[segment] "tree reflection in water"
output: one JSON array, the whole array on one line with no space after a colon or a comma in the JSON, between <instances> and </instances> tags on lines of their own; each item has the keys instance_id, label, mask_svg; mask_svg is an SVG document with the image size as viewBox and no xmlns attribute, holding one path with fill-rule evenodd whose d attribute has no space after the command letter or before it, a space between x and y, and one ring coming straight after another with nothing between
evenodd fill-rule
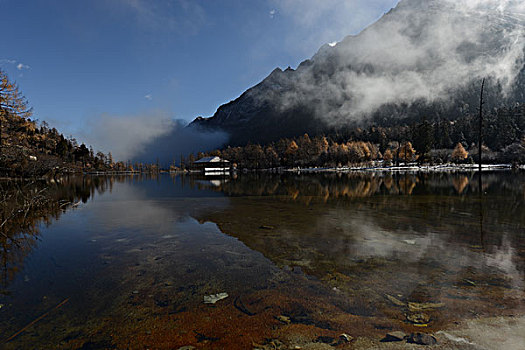
<instances>
[{"instance_id":1,"label":"tree reflection in water","mask_svg":"<svg viewBox=\"0 0 525 350\"><path fill-rule=\"evenodd\" d=\"M371 173L287 175L245 174L233 179L213 183L204 181L197 182L196 186L214 189L230 196L230 206L225 211L198 215L199 222L210 221L216 223L223 232L240 240L252 249L262 253L280 267L297 267L343 292L352 300L373 300L368 310L359 304L350 308L353 313L376 314L383 304L385 314L391 305L384 295L402 295L428 302L435 300L464 298L462 286L471 282L475 275L479 280L470 297L477 301L477 293L492 302L507 303L506 309L513 310L522 302L516 296L523 286L525 266L523 252L525 210L523 174L489 173L483 175L483 196L479 196L478 173L389 174ZM460 315L459 310L446 311Z\"/></svg>"},{"instance_id":2,"label":"tree reflection in water","mask_svg":"<svg viewBox=\"0 0 525 350\"><path fill-rule=\"evenodd\" d=\"M41 224L48 225L59 218L67 210L75 207L80 203L85 203L95 192L102 193L112 188L114 181L124 181L125 178L79 177L69 177L60 179L58 183L41 180L37 181L5 180L0 182L0 244L1 278L0 291L5 294L9 285L14 279L17 273L22 270L24 260L38 244Z\"/></svg>"}]
</instances>

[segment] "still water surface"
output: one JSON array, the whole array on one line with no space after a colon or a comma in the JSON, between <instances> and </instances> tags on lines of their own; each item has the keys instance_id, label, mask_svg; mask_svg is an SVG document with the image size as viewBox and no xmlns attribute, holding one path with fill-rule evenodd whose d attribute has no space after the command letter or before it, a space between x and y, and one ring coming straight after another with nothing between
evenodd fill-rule
<instances>
[{"instance_id":1,"label":"still water surface","mask_svg":"<svg viewBox=\"0 0 525 350\"><path fill-rule=\"evenodd\" d=\"M525 173L484 173L481 194L477 174L394 174L244 175L226 181L164 175L157 177L72 178L47 189L62 203L75 202L35 214L35 226L10 232L13 242L2 238L2 283L0 287L0 340L5 349L40 348L92 349L159 348L175 349L181 347L245 349L327 343L343 333L376 341L390 331L435 333L466 320L497 316L516 317L524 314L525 270ZM227 292L228 297L213 304L203 304L203 296Z\"/></svg>"}]
</instances>

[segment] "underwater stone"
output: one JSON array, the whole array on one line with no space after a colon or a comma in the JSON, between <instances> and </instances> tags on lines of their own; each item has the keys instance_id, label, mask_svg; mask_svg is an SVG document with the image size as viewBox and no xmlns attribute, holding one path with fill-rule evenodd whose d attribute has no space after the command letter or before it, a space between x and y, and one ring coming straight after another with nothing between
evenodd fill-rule
<instances>
[{"instance_id":1,"label":"underwater stone","mask_svg":"<svg viewBox=\"0 0 525 350\"><path fill-rule=\"evenodd\" d=\"M291 321L290 317L282 315L277 316L275 318L281 322L285 323L286 324L290 324L291 322Z\"/></svg>"},{"instance_id":2,"label":"underwater stone","mask_svg":"<svg viewBox=\"0 0 525 350\"><path fill-rule=\"evenodd\" d=\"M403 341L407 336L406 334L400 331L393 331L395 332L390 332L386 334L385 338L382 339L381 342L390 342Z\"/></svg>"},{"instance_id":3,"label":"underwater stone","mask_svg":"<svg viewBox=\"0 0 525 350\"><path fill-rule=\"evenodd\" d=\"M416 313L412 314L409 314L406 316L407 320L415 324L427 324L430 320L430 316L426 314L422 313Z\"/></svg>"},{"instance_id":4,"label":"underwater stone","mask_svg":"<svg viewBox=\"0 0 525 350\"><path fill-rule=\"evenodd\" d=\"M412 333L409 337L407 341L407 342L416 344L421 345L433 345L437 344L437 339L434 337L430 335L422 333Z\"/></svg>"},{"instance_id":5,"label":"underwater stone","mask_svg":"<svg viewBox=\"0 0 525 350\"><path fill-rule=\"evenodd\" d=\"M218 301L219 301L228 297L228 294L224 292L223 293L219 293L211 295L205 296L204 297L204 303L209 304L214 304Z\"/></svg>"},{"instance_id":6,"label":"underwater stone","mask_svg":"<svg viewBox=\"0 0 525 350\"><path fill-rule=\"evenodd\" d=\"M386 294L385 297L393 304L397 306L399 306L404 307L406 304L400 300L388 294Z\"/></svg>"},{"instance_id":7,"label":"underwater stone","mask_svg":"<svg viewBox=\"0 0 525 350\"><path fill-rule=\"evenodd\" d=\"M341 333L343 334L339 335L338 344L341 344L351 342L349 341L353 340L353 337L345 333Z\"/></svg>"},{"instance_id":8,"label":"underwater stone","mask_svg":"<svg viewBox=\"0 0 525 350\"><path fill-rule=\"evenodd\" d=\"M440 308L445 306L444 303L422 303L408 302L408 307L410 311L420 311Z\"/></svg>"}]
</instances>

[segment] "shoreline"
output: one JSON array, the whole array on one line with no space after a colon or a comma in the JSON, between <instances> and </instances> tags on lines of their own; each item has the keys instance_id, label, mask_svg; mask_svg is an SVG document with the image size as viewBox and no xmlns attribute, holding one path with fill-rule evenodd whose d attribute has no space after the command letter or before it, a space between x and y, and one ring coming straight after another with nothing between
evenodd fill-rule
<instances>
[{"instance_id":1,"label":"shoreline","mask_svg":"<svg viewBox=\"0 0 525 350\"><path fill-rule=\"evenodd\" d=\"M463 350L486 349L504 349L515 350L522 349L525 341L525 336L522 331L525 326L525 316L521 314L510 316L485 316L458 321L452 326L437 330L433 332L420 332L431 336L438 340L436 344L423 346L427 349L448 349ZM421 345L408 343L405 341L398 341L386 342L373 337L363 336L355 339L352 345L352 349L360 350L371 349L421 349Z\"/></svg>"},{"instance_id":2,"label":"shoreline","mask_svg":"<svg viewBox=\"0 0 525 350\"><path fill-rule=\"evenodd\" d=\"M479 172L479 164L470 164L466 165L452 164L428 165L424 165L408 164L410 165L390 166L357 166L335 167L311 168L284 169L285 172L303 173L311 173L334 172L338 173L357 172L376 172L380 173L387 172L409 172L413 173L428 172L444 173L451 172ZM525 170L525 165L514 167L510 164L482 164L482 172L497 171Z\"/></svg>"},{"instance_id":3,"label":"shoreline","mask_svg":"<svg viewBox=\"0 0 525 350\"><path fill-rule=\"evenodd\" d=\"M231 170L229 174L242 173L267 172L280 174L285 173L292 173L296 174L307 173L350 173L354 172L371 173L467 173L479 172L479 168L478 164L451 164L429 165L420 165L414 164L395 166L369 165L365 166L325 167L289 168L275 168L253 169L244 168ZM199 172L183 170L177 171L142 172L136 171L117 171L67 172L55 175L59 177L64 176L129 176L159 174L182 175L197 175L202 174ZM516 167L511 164L482 164L482 172L507 171L525 171L525 165L520 165ZM50 176L26 177L22 176L14 177L1 176L0 181L19 180L49 180Z\"/></svg>"}]
</instances>

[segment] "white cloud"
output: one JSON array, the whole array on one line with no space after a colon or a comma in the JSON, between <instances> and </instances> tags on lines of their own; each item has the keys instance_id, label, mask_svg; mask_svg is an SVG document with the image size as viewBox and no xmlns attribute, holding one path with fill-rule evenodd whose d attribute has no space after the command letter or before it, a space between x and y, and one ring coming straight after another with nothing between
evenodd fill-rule
<instances>
[{"instance_id":1,"label":"white cloud","mask_svg":"<svg viewBox=\"0 0 525 350\"><path fill-rule=\"evenodd\" d=\"M146 100L151 101L153 98L154 97L150 94L146 94L144 97Z\"/></svg>"},{"instance_id":2,"label":"white cloud","mask_svg":"<svg viewBox=\"0 0 525 350\"><path fill-rule=\"evenodd\" d=\"M115 115L105 114L92 116L79 134L80 138L104 152L112 152L114 160L128 160L153 161L157 158L164 164L168 164L175 158L179 158L181 154L186 155L192 152L205 151L218 148L226 142L229 137L223 132L202 132L193 128L188 128L185 121L172 119L170 113L160 110L156 110L134 115Z\"/></svg>"},{"instance_id":3,"label":"white cloud","mask_svg":"<svg viewBox=\"0 0 525 350\"><path fill-rule=\"evenodd\" d=\"M12 59L0 59L0 67L14 66L18 71L28 70L32 68L30 66L16 60ZM23 77L23 73L19 73L17 77Z\"/></svg>"},{"instance_id":4,"label":"white cloud","mask_svg":"<svg viewBox=\"0 0 525 350\"><path fill-rule=\"evenodd\" d=\"M18 66L17 64L16 68L21 71L22 70L26 69L30 69L31 67L22 63L18 63Z\"/></svg>"},{"instance_id":5,"label":"white cloud","mask_svg":"<svg viewBox=\"0 0 525 350\"><path fill-rule=\"evenodd\" d=\"M111 151L115 160L126 160L141 152L147 142L170 131L173 123L170 116L166 112L160 111L152 111L147 113L134 115L108 115L110 114L97 115L89 119L88 125L84 128L82 137L91 145L106 152Z\"/></svg>"},{"instance_id":6,"label":"white cloud","mask_svg":"<svg viewBox=\"0 0 525 350\"><path fill-rule=\"evenodd\" d=\"M429 2L404 0L394 12L357 36L350 36L338 43L335 47L325 46L312 59L321 66L332 67L335 73L327 79L319 80L314 66L304 66L295 73L293 80L287 81L286 75L281 84L287 88L277 92L272 103L286 109L307 105L328 123L336 123L357 120L370 115L383 105L392 103L407 104L422 101L431 102L448 100L454 92L472 82L479 82L483 78L489 78L501 86L505 92L510 92L516 78L525 65L525 51L524 2L492 0L441 0ZM309 21L316 22L320 13L330 13L323 2L315 5L309 0L297 0L297 4L306 4L304 18L297 16L298 25L308 26ZM338 0L325 0L331 4L337 4L345 8ZM498 23L505 23L505 30L498 29ZM311 10L318 6L319 13ZM515 20L522 21L513 26ZM291 7L287 10L295 13ZM505 12L501 17L499 11ZM355 4L359 1L348 1ZM291 3L286 0L282 4Z\"/></svg>"},{"instance_id":7,"label":"white cloud","mask_svg":"<svg viewBox=\"0 0 525 350\"><path fill-rule=\"evenodd\" d=\"M277 11L274 9L272 9L269 13L270 18L272 18L272 20L275 16Z\"/></svg>"}]
</instances>

